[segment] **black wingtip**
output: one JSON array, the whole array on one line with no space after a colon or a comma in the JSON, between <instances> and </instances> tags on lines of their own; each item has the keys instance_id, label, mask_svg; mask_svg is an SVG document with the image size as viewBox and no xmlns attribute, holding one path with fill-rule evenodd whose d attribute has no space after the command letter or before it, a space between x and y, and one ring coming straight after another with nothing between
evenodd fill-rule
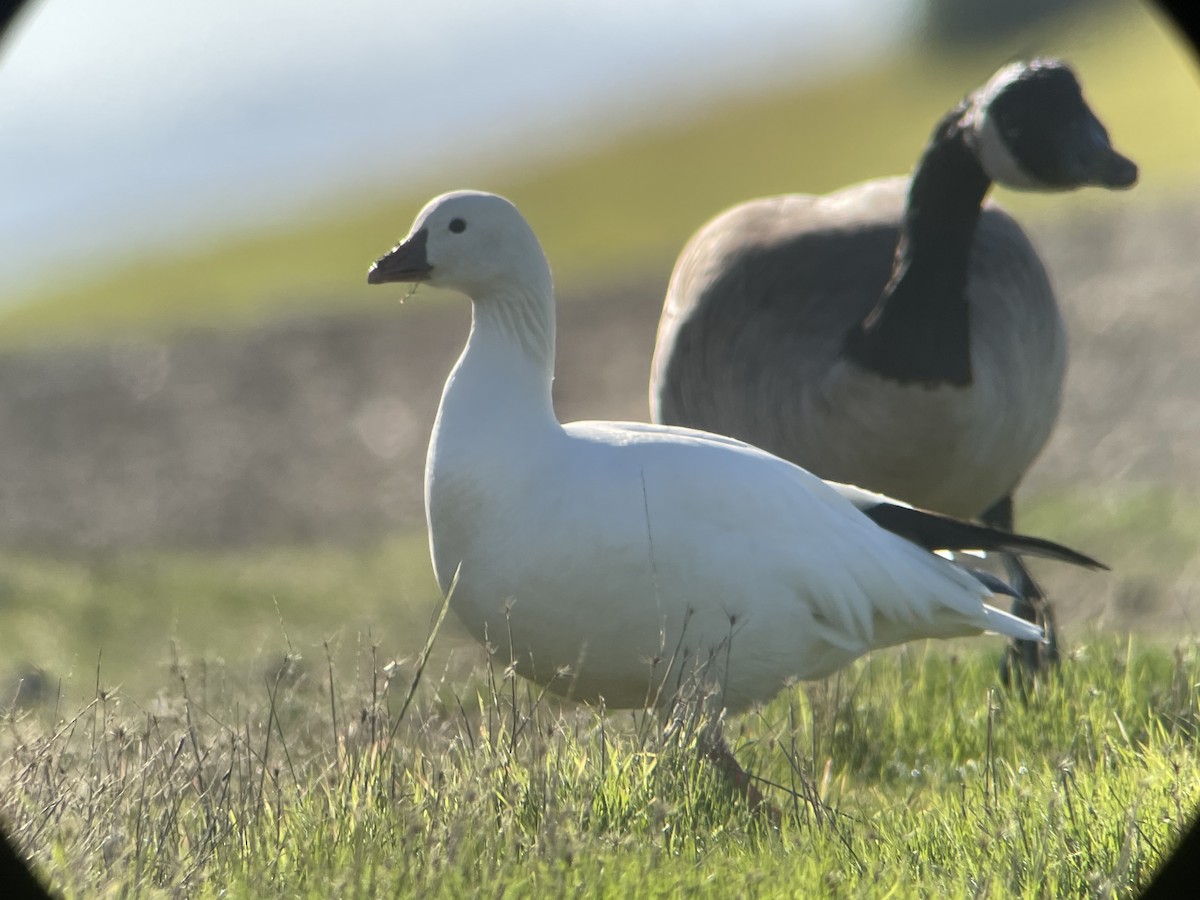
<instances>
[{"instance_id":1,"label":"black wingtip","mask_svg":"<svg viewBox=\"0 0 1200 900\"><path fill-rule=\"evenodd\" d=\"M861 510L878 525L930 551L941 550L957 551L972 550L1003 552L1051 559L1094 570L1110 570L1107 565L1076 550L1046 539L1009 532L927 511L890 503L881 503Z\"/></svg>"},{"instance_id":2,"label":"black wingtip","mask_svg":"<svg viewBox=\"0 0 1200 900\"><path fill-rule=\"evenodd\" d=\"M981 569L957 563L962 569L972 576L986 588L994 594L1007 596L1016 599L1021 599L1020 593L998 576Z\"/></svg>"}]
</instances>

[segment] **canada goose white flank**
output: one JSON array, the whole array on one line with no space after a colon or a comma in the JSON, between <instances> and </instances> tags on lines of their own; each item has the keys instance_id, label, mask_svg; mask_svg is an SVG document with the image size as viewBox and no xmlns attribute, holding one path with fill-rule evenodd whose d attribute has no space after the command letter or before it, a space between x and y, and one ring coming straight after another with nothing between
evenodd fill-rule
<instances>
[{"instance_id":1,"label":"canada goose white flank","mask_svg":"<svg viewBox=\"0 0 1200 900\"><path fill-rule=\"evenodd\" d=\"M1066 358L1064 327L1044 265L1016 221L984 199L993 182L1020 189L1054 191L1090 185L1125 189L1136 182L1137 166L1112 148L1106 129L1085 102L1075 74L1060 60L1041 59L1007 66L940 120L911 177L873 180L823 196L797 194L762 198L733 207L703 226L684 247L670 280L657 338L649 392L653 420L735 436L805 467L824 478L861 485L924 508L1013 530L1013 493L1050 434L1060 406ZM1017 643L1018 659L1032 670L1056 657L1050 609L1018 558L1004 559L1019 594L1013 612L1048 626L1051 643Z\"/></svg>"},{"instance_id":2,"label":"canada goose white flank","mask_svg":"<svg viewBox=\"0 0 1200 900\"><path fill-rule=\"evenodd\" d=\"M721 654L716 674L722 706L733 711L773 696L788 680L821 678L871 649L914 639L994 632L1039 641L1042 629L987 604L1002 584L930 553L931 548L1009 549L1096 567L1094 560L1055 544L929 514L855 488L827 483L797 466L736 440L685 428L606 421L558 423L551 399L555 344L555 305L550 268L534 232L511 202L493 194L461 190L435 198L419 213L407 237L369 269L369 283L422 282L466 294L472 302L472 327L464 350L445 384L426 460L425 501L435 575L461 622L522 675L563 694L615 708L649 706L672 658L677 671Z\"/></svg>"}]
</instances>

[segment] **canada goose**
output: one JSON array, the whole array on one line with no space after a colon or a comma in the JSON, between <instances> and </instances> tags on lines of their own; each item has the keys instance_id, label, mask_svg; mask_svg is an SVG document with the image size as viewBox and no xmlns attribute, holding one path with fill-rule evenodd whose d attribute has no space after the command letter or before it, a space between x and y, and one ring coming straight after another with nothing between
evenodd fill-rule
<instances>
[{"instance_id":1,"label":"canada goose","mask_svg":"<svg viewBox=\"0 0 1200 900\"><path fill-rule=\"evenodd\" d=\"M868 650L917 638L975 634L988 630L1038 641L1041 628L985 604L1002 586L998 579L970 572L929 551L965 547L1030 551L1090 567L1099 563L1057 545L925 513L857 488L827 483L798 467L739 441L684 428L617 422L558 423L551 401L555 343L555 303L549 266L534 232L511 202L492 194L461 190L435 198L419 213L407 237L369 269L368 283L424 282L466 294L473 302L470 338L444 389L426 458L425 497L431 552L438 582L466 627L480 642L489 643L524 676L575 698L617 708L650 706L672 657L677 670L719 653L720 704L732 712L773 696L792 678L822 678Z\"/></svg>"},{"instance_id":2,"label":"canada goose","mask_svg":"<svg viewBox=\"0 0 1200 900\"><path fill-rule=\"evenodd\" d=\"M1112 148L1106 130L1085 102L1073 71L1059 60L1040 59L1006 66L940 120L911 177L868 181L825 196L787 195L754 200L725 211L696 232L682 251L669 282L652 366L650 396L653 421L724 433L763 448L829 479L859 484L922 507L1012 530L1014 490L1049 436L1059 408L1066 358L1065 335L1057 304L1041 260L1016 222L994 205L982 206L992 182L1027 190L1067 190L1089 184L1122 189L1136 182L1137 166ZM1018 558L1004 559L1020 595L1013 612L1047 627L1050 643L1018 643L1018 658L1032 670L1058 656L1049 606Z\"/></svg>"}]
</instances>

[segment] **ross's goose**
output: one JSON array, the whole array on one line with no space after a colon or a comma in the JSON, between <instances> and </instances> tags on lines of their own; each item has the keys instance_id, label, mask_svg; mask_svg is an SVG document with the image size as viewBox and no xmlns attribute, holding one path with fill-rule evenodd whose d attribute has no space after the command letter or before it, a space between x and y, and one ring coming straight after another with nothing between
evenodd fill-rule
<instances>
[{"instance_id":1,"label":"ross's goose","mask_svg":"<svg viewBox=\"0 0 1200 900\"><path fill-rule=\"evenodd\" d=\"M369 283L423 282L461 292L472 299L472 326L466 346L445 385L427 456L425 494L431 552L438 581L467 629L527 677L580 700L601 701L610 708L647 706L665 679L719 656L711 675L722 691L718 700L731 711L771 697L790 679L819 679L871 649L918 638L968 635L987 630L1037 641L1040 628L988 605L997 580L968 572L925 549L1012 549L1097 567L1098 563L1058 545L924 513L866 491L825 482L801 468L736 440L679 427L596 421L559 424L550 401L555 342L555 310L550 269L534 232L511 202L493 194L461 191L438 196L419 213L407 238L369 268Z\"/></svg>"},{"instance_id":2,"label":"ross's goose","mask_svg":"<svg viewBox=\"0 0 1200 900\"><path fill-rule=\"evenodd\" d=\"M653 360L650 391L652 419L736 436L834 480L859 484L926 508L1013 530L1012 492L1045 443L1059 410L1067 348L1060 313L1042 262L1016 221L997 207L982 205L992 182L1028 190L1065 190L1090 184L1123 189L1136 181L1137 166L1112 148L1106 130L1087 105L1071 68L1054 59L1008 65L940 120L911 177L868 181L825 196L787 195L749 201L724 212L701 228L682 251L668 287ZM1016 557L1007 558L1010 577L1021 594L1013 610L1026 619L1053 622L1042 594ZM1019 645L1020 658L1033 670L1057 652L1052 642Z\"/></svg>"}]
</instances>

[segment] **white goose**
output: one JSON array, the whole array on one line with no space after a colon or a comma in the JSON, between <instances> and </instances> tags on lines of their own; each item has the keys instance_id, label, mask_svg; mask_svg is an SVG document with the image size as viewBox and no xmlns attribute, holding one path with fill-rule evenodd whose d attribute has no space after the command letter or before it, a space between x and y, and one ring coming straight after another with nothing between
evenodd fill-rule
<instances>
[{"instance_id":1,"label":"white goose","mask_svg":"<svg viewBox=\"0 0 1200 900\"><path fill-rule=\"evenodd\" d=\"M722 705L733 711L774 696L790 679L820 679L869 650L919 638L967 635L986 631L1039 640L1041 629L985 603L1001 584L936 556L928 548L1006 548L1092 566L1100 564L1058 545L925 513L856 488L828 483L792 464L736 440L684 428L600 421L559 424L550 399L555 341L555 309L550 268L534 233L511 202L492 194L464 191L437 196L418 215L407 238L370 268L369 283L424 282L464 293L472 300L473 322L465 350L447 380L427 454L425 493L431 551L439 585L452 592L451 606L477 640L490 642L522 675L582 701L602 701L610 708L647 706L664 676L668 658L693 665L718 653Z\"/></svg>"}]
</instances>

